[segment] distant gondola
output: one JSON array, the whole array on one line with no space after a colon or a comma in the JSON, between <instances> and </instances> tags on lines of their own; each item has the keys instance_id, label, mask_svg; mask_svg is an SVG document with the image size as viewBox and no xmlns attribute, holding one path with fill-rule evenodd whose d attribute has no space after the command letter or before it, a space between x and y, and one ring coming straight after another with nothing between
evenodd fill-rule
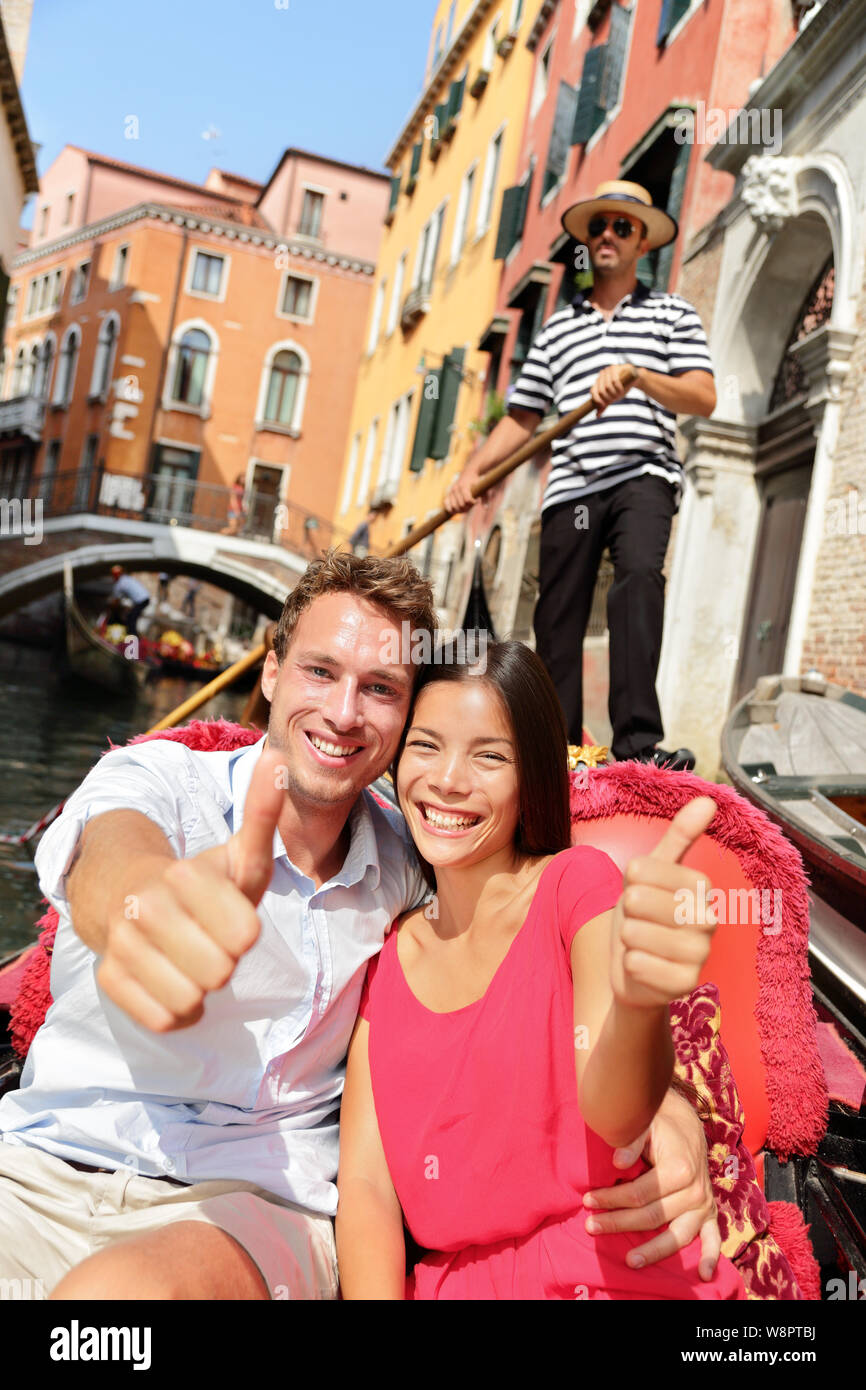
<instances>
[{"instance_id":1,"label":"distant gondola","mask_svg":"<svg viewBox=\"0 0 866 1390\"><path fill-rule=\"evenodd\" d=\"M67 563L64 568L65 625L67 666L76 677L115 693L132 693L140 689L153 667L151 663L126 654L94 631L81 612L75 599L72 569Z\"/></svg>"}]
</instances>

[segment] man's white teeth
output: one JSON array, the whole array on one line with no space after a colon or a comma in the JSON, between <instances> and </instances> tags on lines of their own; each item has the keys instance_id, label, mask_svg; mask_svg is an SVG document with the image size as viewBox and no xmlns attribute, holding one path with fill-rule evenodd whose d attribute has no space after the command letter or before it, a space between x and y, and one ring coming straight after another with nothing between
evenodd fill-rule
<instances>
[{"instance_id":1,"label":"man's white teeth","mask_svg":"<svg viewBox=\"0 0 866 1390\"><path fill-rule=\"evenodd\" d=\"M425 819L438 828L452 829L465 827L476 824L480 818L476 816L470 817L461 817L445 815L426 806L422 807Z\"/></svg>"},{"instance_id":2,"label":"man's white teeth","mask_svg":"<svg viewBox=\"0 0 866 1390\"><path fill-rule=\"evenodd\" d=\"M309 735L311 741L316 748L330 756L347 756L357 750L357 746L342 746L329 743L313 735Z\"/></svg>"}]
</instances>

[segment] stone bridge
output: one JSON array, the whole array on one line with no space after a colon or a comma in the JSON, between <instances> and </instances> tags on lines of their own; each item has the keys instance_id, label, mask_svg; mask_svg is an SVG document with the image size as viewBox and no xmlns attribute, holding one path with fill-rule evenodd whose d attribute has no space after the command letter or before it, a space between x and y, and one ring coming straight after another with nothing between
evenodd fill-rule
<instances>
[{"instance_id":1,"label":"stone bridge","mask_svg":"<svg viewBox=\"0 0 866 1390\"><path fill-rule=\"evenodd\" d=\"M0 499L0 620L36 599L62 589L64 562L72 563L76 584L107 574L116 563L131 571L152 571L186 575L214 585L249 604L271 619L279 617L286 596L308 564L326 545L335 544L342 538L327 521L286 505L275 510L272 498L264 514L253 496L241 533L222 534L228 489L197 485L167 494L161 480L148 487L149 479L116 479L103 474L83 497L78 479L64 489L61 478L54 479L50 497ZM111 486L122 481L123 489Z\"/></svg>"}]
</instances>

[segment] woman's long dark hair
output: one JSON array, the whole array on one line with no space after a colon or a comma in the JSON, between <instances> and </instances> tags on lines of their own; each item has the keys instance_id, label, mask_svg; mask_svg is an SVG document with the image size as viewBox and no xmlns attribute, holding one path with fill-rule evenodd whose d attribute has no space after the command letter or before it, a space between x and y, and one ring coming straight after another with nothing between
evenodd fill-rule
<instances>
[{"instance_id":1,"label":"woman's long dark hair","mask_svg":"<svg viewBox=\"0 0 866 1390\"><path fill-rule=\"evenodd\" d=\"M492 642L481 648L483 673L479 673L479 660L467 658L467 646L477 653L478 648L459 639L450 641L436 651L434 661L423 667L417 679L412 705L391 772L396 792L397 772L417 700L424 689L436 682L461 683L481 680L497 692L515 741L519 795L519 817L515 835L515 851L531 856L541 856L561 851L570 845L569 782L567 756L567 726L553 685L540 657L518 641ZM432 868L421 859L422 867L431 886L436 886Z\"/></svg>"}]
</instances>

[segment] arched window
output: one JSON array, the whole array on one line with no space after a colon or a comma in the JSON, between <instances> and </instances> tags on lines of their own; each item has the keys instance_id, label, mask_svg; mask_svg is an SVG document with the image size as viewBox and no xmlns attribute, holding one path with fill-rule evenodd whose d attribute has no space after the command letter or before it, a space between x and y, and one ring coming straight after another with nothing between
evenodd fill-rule
<instances>
[{"instance_id":1,"label":"arched window","mask_svg":"<svg viewBox=\"0 0 866 1390\"><path fill-rule=\"evenodd\" d=\"M68 405L71 399L80 342L80 331L76 326L67 331L60 351L53 403L62 406Z\"/></svg>"},{"instance_id":2,"label":"arched window","mask_svg":"<svg viewBox=\"0 0 866 1390\"><path fill-rule=\"evenodd\" d=\"M264 413L264 418L267 422L288 426L292 426L302 366L301 360L297 353L283 349L274 356L270 370Z\"/></svg>"},{"instance_id":3,"label":"arched window","mask_svg":"<svg viewBox=\"0 0 866 1390\"><path fill-rule=\"evenodd\" d=\"M118 332L118 319L112 314L105 318L100 329L94 361L90 390L91 397L105 398L109 388Z\"/></svg>"},{"instance_id":4,"label":"arched window","mask_svg":"<svg viewBox=\"0 0 866 1390\"><path fill-rule=\"evenodd\" d=\"M25 383L27 372L27 360L25 347L21 346L18 350L14 362L11 384L11 398L14 399L26 393Z\"/></svg>"},{"instance_id":5,"label":"arched window","mask_svg":"<svg viewBox=\"0 0 866 1390\"><path fill-rule=\"evenodd\" d=\"M212 347L211 339L203 329L191 328L184 333L177 346L175 366L171 397L174 401L192 406L200 406L204 400L204 389L209 359Z\"/></svg>"},{"instance_id":6,"label":"arched window","mask_svg":"<svg viewBox=\"0 0 866 1390\"><path fill-rule=\"evenodd\" d=\"M35 373L32 394L40 400L46 400L49 394L55 347L55 340L50 334L43 342L39 355L38 365Z\"/></svg>"},{"instance_id":7,"label":"arched window","mask_svg":"<svg viewBox=\"0 0 866 1390\"><path fill-rule=\"evenodd\" d=\"M26 376L25 394L34 393L38 380L41 351L39 344L34 344L30 353Z\"/></svg>"}]
</instances>

